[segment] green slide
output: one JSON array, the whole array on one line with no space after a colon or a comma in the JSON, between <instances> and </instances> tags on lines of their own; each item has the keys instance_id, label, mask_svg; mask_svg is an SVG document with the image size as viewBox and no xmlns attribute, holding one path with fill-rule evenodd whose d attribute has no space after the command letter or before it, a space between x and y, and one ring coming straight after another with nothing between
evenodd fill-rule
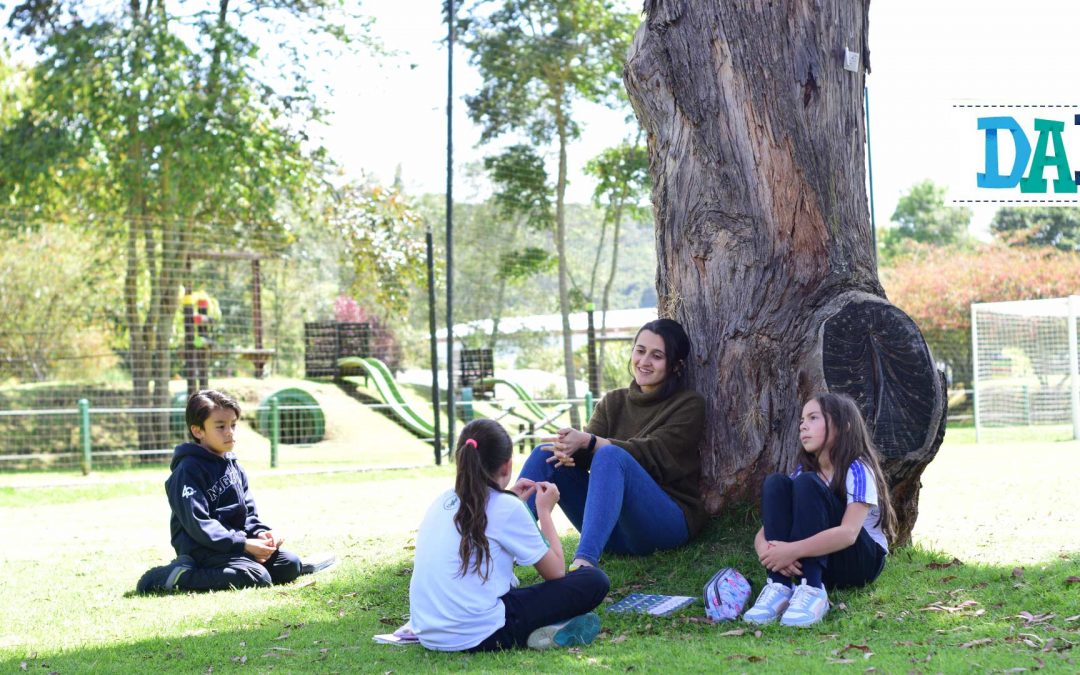
<instances>
[{"instance_id":1,"label":"green slide","mask_svg":"<svg viewBox=\"0 0 1080 675\"><path fill-rule=\"evenodd\" d=\"M570 404L564 404L556 407L554 411L547 411L543 408L517 383L500 378L485 378L482 382L486 385L502 384L510 388L521 401L530 414L534 416L538 422L549 419L552 415L561 414L570 408ZM560 427L551 421L544 425L544 429L554 432Z\"/></svg>"},{"instance_id":2,"label":"green slide","mask_svg":"<svg viewBox=\"0 0 1080 675\"><path fill-rule=\"evenodd\" d=\"M338 367L355 368L364 372L373 383L380 396L401 423L412 431L426 438L434 437L434 427L430 422L422 418L405 400L401 394L392 375L386 365L376 358L348 357L338 358Z\"/></svg>"}]
</instances>

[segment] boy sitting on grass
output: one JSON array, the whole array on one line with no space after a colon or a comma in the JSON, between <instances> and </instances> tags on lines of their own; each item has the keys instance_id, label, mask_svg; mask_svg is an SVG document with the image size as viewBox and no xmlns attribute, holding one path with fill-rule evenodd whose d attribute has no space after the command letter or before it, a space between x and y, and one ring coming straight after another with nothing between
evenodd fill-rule
<instances>
[{"instance_id":1,"label":"boy sitting on grass","mask_svg":"<svg viewBox=\"0 0 1080 675\"><path fill-rule=\"evenodd\" d=\"M139 579L136 590L140 593L177 590L202 591L270 585L291 582L302 573L301 561L296 555L279 548L284 540L259 518L245 471L239 466L233 453L234 435L241 410L234 398L215 390L203 390L190 397L186 410L186 421L192 441L175 447L170 467L172 472L165 484L171 510L171 540L178 557L169 564L152 568Z\"/></svg>"}]
</instances>

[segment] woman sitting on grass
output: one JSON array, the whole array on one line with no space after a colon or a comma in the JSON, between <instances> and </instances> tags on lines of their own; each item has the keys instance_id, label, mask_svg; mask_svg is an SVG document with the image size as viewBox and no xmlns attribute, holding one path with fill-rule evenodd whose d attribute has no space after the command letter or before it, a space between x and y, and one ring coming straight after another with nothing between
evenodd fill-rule
<instances>
[{"instance_id":1,"label":"woman sitting on grass","mask_svg":"<svg viewBox=\"0 0 1080 675\"><path fill-rule=\"evenodd\" d=\"M536 447L520 472L523 479L555 483L561 495L560 506L581 536L571 569L598 565L602 552L644 555L681 546L700 531L708 518L699 497L700 458L698 448L705 424L704 401L700 395L685 386L691 342L680 324L668 318L647 323L637 333L629 365L633 380L627 388L610 391L601 400L584 430L562 428L551 444ZM537 507L530 498L529 505L536 513Z\"/></svg>"},{"instance_id":2,"label":"woman sitting on grass","mask_svg":"<svg viewBox=\"0 0 1080 675\"><path fill-rule=\"evenodd\" d=\"M512 441L499 423L482 418L466 425L461 432L456 451L456 486L439 496L429 508L417 534L414 568L410 585L410 623L421 644L429 649L447 651L489 651L526 646L537 649L587 644L599 633L599 616L590 613L606 596L610 580L598 569L582 569L567 575L562 546L550 515L560 496L555 485L521 479L507 492L512 472ZM534 565L544 582L525 588L517 588L513 564ZM539 527L522 500L535 497Z\"/></svg>"},{"instance_id":3,"label":"woman sitting on grass","mask_svg":"<svg viewBox=\"0 0 1080 675\"><path fill-rule=\"evenodd\" d=\"M759 559L768 571L768 580L751 609L744 613L744 621L763 625L779 618L782 625L809 626L821 620L830 608L826 589L864 586L876 579L883 569L888 551L888 541L895 530L895 517L875 446L855 402L847 396L825 393L810 400L804 405L799 429L802 448L798 454L796 471L790 476L772 474L765 480L762 497L762 526L754 540ZM793 588L792 578L801 576L801 584Z\"/></svg>"}]
</instances>

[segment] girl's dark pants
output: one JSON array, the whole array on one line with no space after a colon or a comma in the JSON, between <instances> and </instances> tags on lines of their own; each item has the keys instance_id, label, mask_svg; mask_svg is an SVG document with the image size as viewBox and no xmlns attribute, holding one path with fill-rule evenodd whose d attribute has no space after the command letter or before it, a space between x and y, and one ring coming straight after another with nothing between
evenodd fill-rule
<instances>
[{"instance_id":1,"label":"girl's dark pants","mask_svg":"<svg viewBox=\"0 0 1080 675\"><path fill-rule=\"evenodd\" d=\"M501 598L505 606L506 624L469 651L492 651L526 646L529 635L537 628L565 621L593 610L602 602L609 589L609 580L605 573L596 567L581 567L560 579L549 581L523 588L512 589Z\"/></svg>"},{"instance_id":2,"label":"girl's dark pants","mask_svg":"<svg viewBox=\"0 0 1080 675\"><path fill-rule=\"evenodd\" d=\"M846 502L830 490L826 484L817 474L804 472L793 479L783 474L771 474L765 481L762 497L762 514L765 539L789 542L803 540L827 529L840 525L847 506ZM820 566L822 579L826 589L862 586L874 580L880 573L884 565L886 553L863 528L852 546L830 554L801 560L804 576L810 576L814 565ZM770 580L783 582L784 578L770 572Z\"/></svg>"},{"instance_id":3,"label":"girl's dark pants","mask_svg":"<svg viewBox=\"0 0 1080 675\"><path fill-rule=\"evenodd\" d=\"M193 552L191 556L195 561L197 567L182 574L177 582L177 586L184 590L200 591L221 590L286 583L295 580L301 573L301 561L297 555L282 549L276 550L265 563L260 563L244 554L219 553L204 549Z\"/></svg>"}]
</instances>

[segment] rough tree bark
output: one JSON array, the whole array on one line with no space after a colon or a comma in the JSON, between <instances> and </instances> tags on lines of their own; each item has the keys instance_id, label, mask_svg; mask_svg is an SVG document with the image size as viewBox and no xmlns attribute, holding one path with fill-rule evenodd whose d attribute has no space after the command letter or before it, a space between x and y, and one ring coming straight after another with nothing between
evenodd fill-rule
<instances>
[{"instance_id":1,"label":"rough tree bark","mask_svg":"<svg viewBox=\"0 0 1080 675\"><path fill-rule=\"evenodd\" d=\"M907 542L916 518L921 473L939 448L944 428L946 395L925 342L912 320L888 302L878 279L864 183L863 67L868 66L868 0L781 0L754 2L723 0L646 0L646 22L639 28L627 59L625 81L633 106L648 136L659 263L657 277L660 314L683 322L695 345L692 379L711 410L702 449L702 487L708 508L715 513L734 501L755 499L765 474L792 468L802 400L823 389L851 394L859 403L881 449L900 525L899 542ZM858 72L844 70L845 49L860 55Z\"/></svg>"}]
</instances>

